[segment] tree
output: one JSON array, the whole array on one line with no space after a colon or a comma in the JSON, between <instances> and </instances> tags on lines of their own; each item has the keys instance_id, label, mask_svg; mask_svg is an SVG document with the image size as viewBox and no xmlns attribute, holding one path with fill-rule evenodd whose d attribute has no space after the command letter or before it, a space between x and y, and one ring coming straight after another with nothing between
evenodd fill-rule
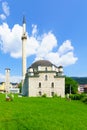
<instances>
[{"instance_id":1,"label":"tree","mask_svg":"<svg viewBox=\"0 0 87 130\"><path fill-rule=\"evenodd\" d=\"M69 77L65 77L65 94L70 93L70 90L72 94L74 94L78 92L78 83L76 81Z\"/></svg>"},{"instance_id":2,"label":"tree","mask_svg":"<svg viewBox=\"0 0 87 130\"><path fill-rule=\"evenodd\" d=\"M22 85L21 81L18 85L19 90L20 88L20 94L22 89Z\"/></svg>"}]
</instances>

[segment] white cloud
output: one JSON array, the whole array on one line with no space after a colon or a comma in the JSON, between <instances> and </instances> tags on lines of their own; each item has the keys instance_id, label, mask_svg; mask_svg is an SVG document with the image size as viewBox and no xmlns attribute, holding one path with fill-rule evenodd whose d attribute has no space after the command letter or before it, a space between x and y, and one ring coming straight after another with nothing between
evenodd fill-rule
<instances>
[{"instance_id":1,"label":"white cloud","mask_svg":"<svg viewBox=\"0 0 87 130\"><path fill-rule=\"evenodd\" d=\"M58 66L60 65L67 66L72 65L70 64L75 64L78 59L79 58L75 57L73 52L69 52L61 56L60 55L58 52L54 53L52 52L50 53L46 56L47 61L48 60L49 60L54 64Z\"/></svg>"},{"instance_id":2,"label":"white cloud","mask_svg":"<svg viewBox=\"0 0 87 130\"><path fill-rule=\"evenodd\" d=\"M78 59L79 58L75 57L73 52L67 52L64 56L63 54L61 58L60 56L60 63L65 66L72 65L70 64L75 64Z\"/></svg>"},{"instance_id":3,"label":"white cloud","mask_svg":"<svg viewBox=\"0 0 87 130\"><path fill-rule=\"evenodd\" d=\"M37 29L37 25L32 24L32 34L33 36L37 34L38 30Z\"/></svg>"},{"instance_id":4,"label":"white cloud","mask_svg":"<svg viewBox=\"0 0 87 130\"><path fill-rule=\"evenodd\" d=\"M14 75L16 76L10 76L10 82L15 83L20 83L22 79L22 76L18 76Z\"/></svg>"},{"instance_id":5,"label":"white cloud","mask_svg":"<svg viewBox=\"0 0 87 130\"><path fill-rule=\"evenodd\" d=\"M18 83L21 82L22 77L20 76L15 76L17 75L13 76L10 76L10 82L14 83ZM5 75L4 75L0 73L0 82L5 82Z\"/></svg>"},{"instance_id":6,"label":"white cloud","mask_svg":"<svg viewBox=\"0 0 87 130\"><path fill-rule=\"evenodd\" d=\"M7 2L2 2L2 7L3 11L7 17L8 15L9 17L10 11L10 9Z\"/></svg>"},{"instance_id":7,"label":"white cloud","mask_svg":"<svg viewBox=\"0 0 87 130\"><path fill-rule=\"evenodd\" d=\"M10 9L7 2L4 2L0 1L2 5L2 9L3 13L1 15L0 13L0 18L1 20L5 20L7 17L8 16L10 15Z\"/></svg>"},{"instance_id":8,"label":"white cloud","mask_svg":"<svg viewBox=\"0 0 87 130\"><path fill-rule=\"evenodd\" d=\"M4 75L0 73L0 82L5 82L5 76Z\"/></svg>"},{"instance_id":9,"label":"white cloud","mask_svg":"<svg viewBox=\"0 0 87 130\"><path fill-rule=\"evenodd\" d=\"M53 50L53 48L57 46L57 40L53 33L49 32L47 34L43 34L42 38L39 42L39 46L37 50L36 56L37 60L39 58L45 58L46 55ZM38 57L38 58L37 59L37 57Z\"/></svg>"},{"instance_id":10,"label":"white cloud","mask_svg":"<svg viewBox=\"0 0 87 130\"><path fill-rule=\"evenodd\" d=\"M78 59L74 54L74 48L70 40L67 40L62 43L60 47L58 46L58 42L55 36L52 32L49 31L49 32L42 35L37 35L37 27L38 26L34 25L32 27L32 34L30 37L27 33L27 40L26 49L27 57L32 55L36 55L35 60L41 59L45 59L50 61L54 64L58 66L60 65L67 66L72 65L70 64L75 64ZM20 58L22 55L22 43L21 39L22 33L22 26L18 25L20 24L15 24L12 29L10 28L9 27L7 23L2 23L4 24L0 25L0 50L4 52L5 53L9 53L11 57L16 58ZM20 82L22 78L19 76L11 76L11 82ZM1 74L0 75L0 81L5 81L5 76ZM54 51L55 47L57 51Z\"/></svg>"},{"instance_id":11,"label":"white cloud","mask_svg":"<svg viewBox=\"0 0 87 130\"><path fill-rule=\"evenodd\" d=\"M47 59L48 60L52 62L53 64L58 65L62 65L60 62L60 58L58 52L52 52L48 53L46 57Z\"/></svg>"},{"instance_id":12,"label":"white cloud","mask_svg":"<svg viewBox=\"0 0 87 130\"><path fill-rule=\"evenodd\" d=\"M11 56L17 58L21 56L21 33L22 27L17 24L15 25L14 26L11 30L9 27L6 23L3 23L0 27L0 40L1 50L5 53L10 53Z\"/></svg>"},{"instance_id":13,"label":"white cloud","mask_svg":"<svg viewBox=\"0 0 87 130\"><path fill-rule=\"evenodd\" d=\"M29 37L28 35L27 41L27 45L26 50L27 56L29 56L35 54L36 54L36 52L38 48L39 45L37 39L35 37L31 36Z\"/></svg>"},{"instance_id":14,"label":"white cloud","mask_svg":"<svg viewBox=\"0 0 87 130\"><path fill-rule=\"evenodd\" d=\"M72 45L71 46L71 41L69 40L65 40L67 41L63 41L65 42L59 47L58 52L60 55L63 55L69 51L72 51L74 49Z\"/></svg>"},{"instance_id":15,"label":"white cloud","mask_svg":"<svg viewBox=\"0 0 87 130\"><path fill-rule=\"evenodd\" d=\"M49 31L49 32L44 34L40 36L37 35L37 27L38 26L34 25L32 27L32 34L30 37L27 33L27 39L26 50L27 56L35 55L36 56L35 60L42 58L45 59L49 60L55 64L56 65L60 65L67 66L73 64L75 64L78 58L74 56L74 47L72 45L70 40L67 40L62 43L60 47L58 47L58 43L56 38L54 34L53 33ZM17 58L21 57L22 53L22 43L21 39L22 33L22 26L15 24L12 29L10 29L7 23L2 23L4 24L0 25L0 46L1 50L5 53L10 53L10 56L16 58ZM57 51L54 51L55 47Z\"/></svg>"},{"instance_id":16,"label":"white cloud","mask_svg":"<svg viewBox=\"0 0 87 130\"><path fill-rule=\"evenodd\" d=\"M0 14L0 19L5 20L6 18L7 17L3 14Z\"/></svg>"}]
</instances>

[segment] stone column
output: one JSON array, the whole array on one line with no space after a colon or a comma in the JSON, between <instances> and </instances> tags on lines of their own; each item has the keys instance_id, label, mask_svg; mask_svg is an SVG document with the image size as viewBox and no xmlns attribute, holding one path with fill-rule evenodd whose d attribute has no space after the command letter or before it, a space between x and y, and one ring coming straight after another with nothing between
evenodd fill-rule
<instances>
[{"instance_id":1,"label":"stone column","mask_svg":"<svg viewBox=\"0 0 87 130\"><path fill-rule=\"evenodd\" d=\"M5 70L6 75L5 78L5 88L6 92L9 92L10 82L10 70L11 69L7 68Z\"/></svg>"}]
</instances>

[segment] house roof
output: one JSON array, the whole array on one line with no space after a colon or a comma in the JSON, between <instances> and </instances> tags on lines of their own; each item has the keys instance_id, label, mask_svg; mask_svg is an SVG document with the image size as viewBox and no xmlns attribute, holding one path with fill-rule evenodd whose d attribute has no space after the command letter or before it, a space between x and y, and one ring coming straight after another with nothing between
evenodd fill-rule
<instances>
[{"instance_id":1,"label":"house roof","mask_svg":"<svg viewBox=\"0 0 87 130\"><path fill-rule=\"evenodd\" d=\"M85 83L84 88L87 88L87 84L86 85Z\"/></svg>"}]
</instances>

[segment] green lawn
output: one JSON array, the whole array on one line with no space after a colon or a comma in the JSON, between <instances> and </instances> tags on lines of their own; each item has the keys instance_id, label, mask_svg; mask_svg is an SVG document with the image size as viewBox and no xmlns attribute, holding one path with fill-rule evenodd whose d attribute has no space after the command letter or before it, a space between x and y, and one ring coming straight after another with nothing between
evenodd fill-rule
<instances>
[{"instance_id":1,"label":"green lawn","mask_svg":"<svg viewBox=\"0 0 87 130\"><path fill-rule=\"evenodd\" d=\"M5 101L5 96L4 94L0 94L0 130L87 130L87 105L79 101L68 101L64 99L58 98L30 98L26 97L18 98L16 94L13 101L7 102L9 101Z\"/></svg>"}]
</instances>

